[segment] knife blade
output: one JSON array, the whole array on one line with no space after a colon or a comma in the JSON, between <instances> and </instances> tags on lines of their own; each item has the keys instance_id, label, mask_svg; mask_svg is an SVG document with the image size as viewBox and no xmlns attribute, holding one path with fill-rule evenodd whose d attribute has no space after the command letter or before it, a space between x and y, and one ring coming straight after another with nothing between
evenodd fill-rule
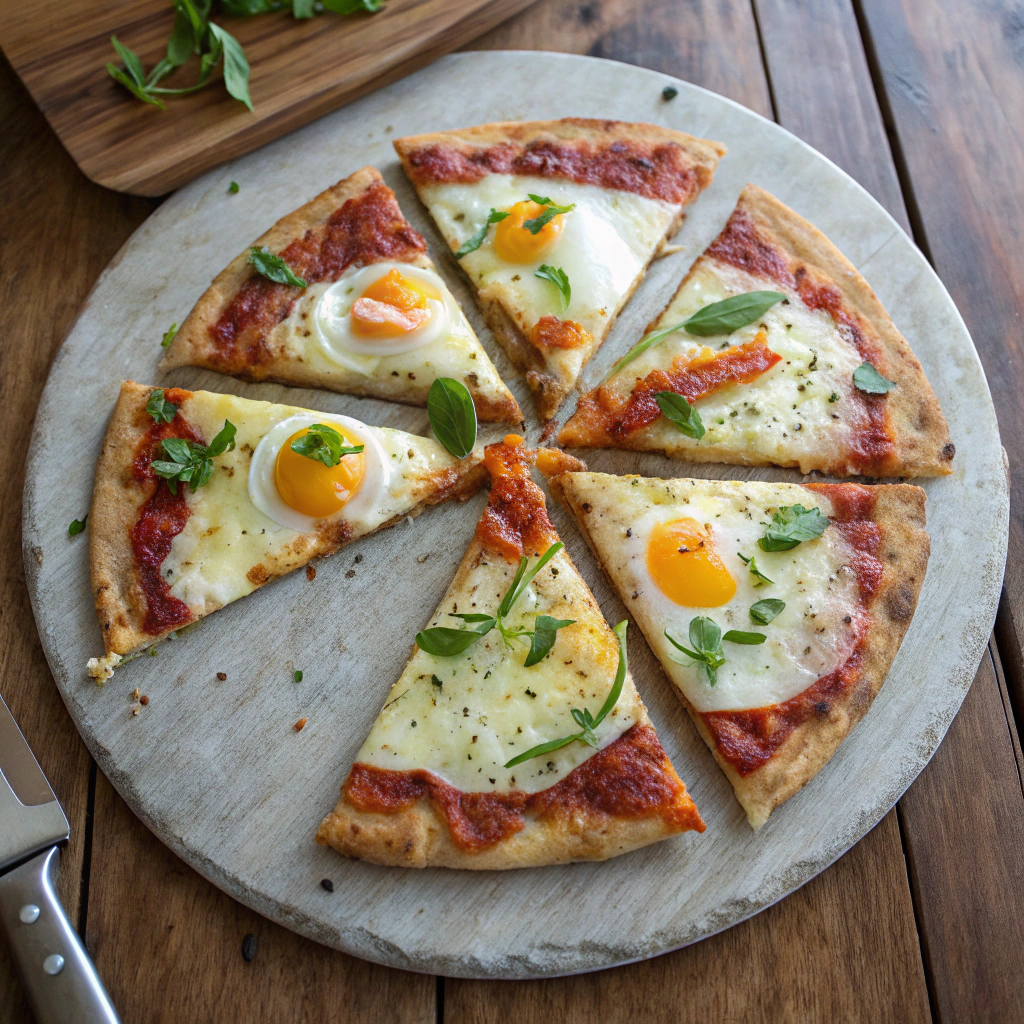
<instances>
[{"instance_id":1,"label":"knife blade","mask_svg":"<svg viewBox=\"0 0 1024 1024\"><path fill-rule=\"evenodd\" d=\"M69 838L69 825L57 799L2 697L0 697L0 925L6 933L11 954L18 967L38 1024L119 1024L118 1016L86 950L67 917L56 893L56 871L59 853L57 844Z\"/></svg>"}]
</instances>

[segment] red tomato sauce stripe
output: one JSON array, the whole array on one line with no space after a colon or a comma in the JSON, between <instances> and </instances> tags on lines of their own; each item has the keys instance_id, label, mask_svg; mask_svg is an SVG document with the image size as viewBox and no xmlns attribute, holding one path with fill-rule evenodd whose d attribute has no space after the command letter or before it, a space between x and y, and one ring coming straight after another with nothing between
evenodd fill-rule
<instances>
[{"instance_id":1,"label":"red tomato sauce stripe","mask_svg":"<svg viewBox=\"0 0 1024 1024\"><path fill-rule=\"evenodd\" d=\"M657 143L619 140L599 145L587 139L570 140L539 139L525 144L501 143L486 147L452 144L431 144L408 153L406 158L412 180L416 185L477 182L488 174L529 175L556 178L628 192L647 198L685 205L710 182L712 172L694 165L684 150L674 142Z\"/></svg>"},{"instance_id":2,"label":"red tomato sauce stripe","mask_svg":"<svg viewBox=\"0 0 1024 1024\"><path fill-rule=\"evenodd\" d=\"M161 567L170 551L174 538L184 529L191 512L184 495L185 485L178 485L177 494L172 494L165 480L156 477L151 468L152 461L163 457L161 442L167 438L182 438L204 444L203 439L179 412L170 423L152 423L138 445L132 467L132 475L141 486L154 488L149 497L139 508L139 515L130 533L131 545L139 575L139 583L145 602L145 613L142 624L143 633L156 635L190 622L194 617L186 604L171 594L170 588L162 576ZM179 406L192 394L180 389L165 389L165 400Z\"/></svg>"},{"instance_id":3,"label":"red tomato sauce stripe","mask_svg":"<svg viewBox=\"0 0 1024 1024\"><path fill-rule=\"evenodd\" d=\"M765 765L797 727L815 718L825 720L836 702L843 699L861 683L865 636L871 620L869 607L881 584L884 567L879 557L881 534L878 525L870 520L876 497L870 488L854 484L812 484L807 487L828 497L833 504L832 527L839 530L854 552L850 565L858 579L860 604L855 617L856 643L847 661L788 701L756 709L702 713L701 717L714 738L719 753L743 777Z\"/></svg>"},{"instance_id":4,"label":"red tomato sauce stripe","mask_svg":"<svg viewBox=\"0 0 1024 1024\"><path fill-rule=\"evenodd\" d=\"M350 266L388 260L409 261L426 252L425 239L404 219L393 192L386 186L378 182L340 206L323 225L309 230L300 238L294 240L279 254L299 277L309 284L336 279ZM266 361L270 355L266 342L267 334L290 314L301 292L295 287L277 284L253 272L231 300L209 333L225 366L253 366Z\"/></svg>"},{"instance_id":5,"label":"red tomato sauce stripe","mask_svg":"<svg viewBox=\"0 0 1024 1024\"><path fill-rule=\"evenodd\" d=\"M736 209L724 229L706 250L705 256L741 269L755 276L773 281L783 289L796 293L808 308L828 312L843 339L856 350L862 359L880 365L882 352L864 334L857 315L848 308L840 290L832 283L816 279L803 264L792 267L786 254L758 232L756 224L745 210ZM887 424L885 396L856 391L851 397L863 407L866 421L851 440L850 463L863 474L886 475L895 454L894 440Z\"/></svg>"},{"instance_id":6,"label":"red tomato sauce stripe","mask_svg":"<svg viewBox=\"0 0 1024 1024\"><path fill-rule=\"evenodd\" d=\"M525 828L527 813L542 819L584 813L634 819L657 814L675 828L704 831L704 823L662 748L653 727L635 725L604 749L594 754L554 786L533 795L517 789L507 793L465 793L425 769L394 771L356 762L342 790L348 804L363 812L395 814L426 798L445 819L456 846L467 852L483 852Z\"/></svg>"},{"instance_id":7,"label":"red tomato sauce stripe","mask_svg":"<svg viewBox=\"0 0 1024 1024\"><path fill-rule=\"evenodd\" d=\"M540 555L559 538L548 516L544 494L531 478L532 451L521 444L502 444L487 445L483 462L493 478L489 501L476 530L476 537L486 550L494 551L511 560L517 560L523 555Z\"/></svg>"}]
</instances>

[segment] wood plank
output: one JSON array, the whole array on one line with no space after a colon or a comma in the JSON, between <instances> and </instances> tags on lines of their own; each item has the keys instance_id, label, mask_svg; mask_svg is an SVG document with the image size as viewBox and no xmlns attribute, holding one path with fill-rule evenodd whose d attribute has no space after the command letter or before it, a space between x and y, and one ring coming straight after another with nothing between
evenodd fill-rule
<instances>
[{"instance_id":1,"label":"wood plank","mask_svg":"<svg viewBox=\"0 0 1024 1024\"><path fill-rule=\"evenodd\" d=\"M138 53L147 69L163 56L173 20L172 7L163 0L140 0L112 5L102 0L45 0L32 6L32 17L15 5L0 5L0 45L68 150L90 178L112 188L148 195L162 195L222 161L250 151L463 44L526 6L533 0L391 0L378 14L342 17L330 14L298 21L287 12L227 21L224 26L241 41L252 68L250 87L254 112L231 98L219 82L190 96L172 98L165 112L133 99L106 74L105 63L114 59L109 37L113 34ZM163 83L177 87L195 82L198 65L196 60Z\"/></svg>"},{"instance_id":2,"label":"wood plank","mask_svg":"<svg viewBox=\"0 0 1024 1024\"><path fill-rule=\"evenodd\" d=\"M931 1020L906 879L895 812L891 813L835 865L792 895L748 921L693 946L644 962L602 972L555 980L500 983L446 979L444 991L444 1024L534 1024L599 1022L609 1024L756 1021L788 1022L827 1021L909 1024ZM594 893L595 913L600 913L600 893Z\"/></svg>"},{"instance_id":3,"label":"wood plank","mask_svg":"<svg viewBox=\"0 0 1024 1024\"><path fill-rule=\"evenodd\" d=\"M165 847L139 822L101 774L97 782L93 855L87 940L123 1020L162 1024L179 1024L183 1021L231 1021L239 1024L308 1021L368 1024L433 1024L436 1013L435 979L382 968L330 950L266 920L208 884ZM255 937L255 954L250 962L243 957L243 943L249 934Z\"/></svg>"},{"instance_id":4,"label":"wood plank","mask_svg":"<svg viewBox=\"0 0 1024 1024\"><path fill-rule=\"evenodd\" d=\"M19 510L24 479L24 456L30 439L36 406L53 356L97 275L150 208L148 203L127 199L89 184L63 150L7 63L0 58L0 192L4 201L3 230L0 237L0 333L0 427L0 500L9 512L0 535L0 559L6 568L0 579L0 676L3 693L63 806L71 827L71 840L63 853L59 881L59 893L74 923L81 921L80 892L85 844L90 757L61 701L40 647L24 582ZM28 1020L28 1009L0 937L0 1024ZM68 507L68 523L88 510Z\"/></svg>"}]
</instances>

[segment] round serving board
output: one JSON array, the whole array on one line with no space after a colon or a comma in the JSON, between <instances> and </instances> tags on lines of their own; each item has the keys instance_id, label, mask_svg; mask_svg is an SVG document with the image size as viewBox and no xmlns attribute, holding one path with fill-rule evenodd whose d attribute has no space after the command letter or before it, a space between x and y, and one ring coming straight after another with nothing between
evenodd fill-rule
<instances>
[{"instance_id":1,"label":"round serving board","mask_svg":"<svg viewBox=\"0 0 1024 1024\"><path fill-rule=\"evenodd\" d=\"M67 705L100 767L140 818L175 852L229 894L278 922L331 946L394 967L458 976L534 977L592 970L657 954L703 938L765 908L824 869L877 823L931 758L970 685L994 620L1007 543L1008 491L995 415L981 366L967 330L940 281L902 230L858 184L791 134L730 101L676 80L677 99L662 101L665 76L609 61L541 53L473 53L453 56L210 174L177 192L140 228L101 277L52 369L41 403L29 460L24 506L26 573L44 650ZM199 387L352 415L371 423L427 432L425 411L311 390L245 384L201 370L159 374L160 338L172 322L181 322L214 275L279 217L366 163L377 165L397 194L529 418L529 438L539 432L530 395L483 325L464 283L399 168L390 143L397 136L492 121L569 115L657 122L726 143L730 147L711 188L696 202L677 241L682 249L656 263L583 378L588 386L635 341L672 293L689 264L722 227L746 181L762 185L821 228L864 273L922 361L950 423L957 450L953 476L926 482L932 555L917 613L883 690L866 718L818 776L755 834L635 626L630 641L631 669L663 743L708 823L706 833L680 836L611 861L504 873L388 869L344 859L312 839L386 695L456 570L485 499L446 505L353 545L320 565L314 582L299 571L236 603L124 668L101 690L86 677L86 660L103 651L89 584L87 535L69 541L66 526L89 508L95 459L122 380ZM798 478L789 472L691 466L633 453L587 452L592 469L653 475ZM557 507L555 523L611 623L625 615L578 533ZM151 699L135 718L129 694L136 686Z\"/></svg>"}]
</instances>

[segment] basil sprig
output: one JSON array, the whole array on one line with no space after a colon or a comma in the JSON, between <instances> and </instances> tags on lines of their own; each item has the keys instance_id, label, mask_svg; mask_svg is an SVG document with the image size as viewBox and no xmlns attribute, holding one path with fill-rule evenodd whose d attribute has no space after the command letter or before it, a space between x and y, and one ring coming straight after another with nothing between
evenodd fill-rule
<instances>
[{"instance_id":1,"label":"basil sprig","mask_svg":"<svg viewBox=\"0 0 1024 1024\"><path fill-rule=\"evenodd\" d=\"M164 333L161 343L161 347L166 348L170 346L178 331L178 327L177 323L173 323L167 332Z\"/></svg>"},{"instance_id":2,"label":"basil sprig","mask_svg":"<svg viewBox=\"0 0 1024 1024\"><path fill-rule=\"evenodd\" d=\"M741 553L738 553L738 557L746 564L750 573L757 581L752 585L757 588L766 584L774 584L774 582L761 571L757 566L755 557L748 558Z\"/></svg>"},{"instance_id":3,"label":"basil sprig","mask_svg":"<svg viewBox=\"0 0 1024 1024\"><path fill-rule=\"evenodd\" d=\"M178 406L166 400L164 389L155 389L151 394L146 406L146 413L157 423L170 423L178 412Z\"/></svg>"},{"instance_id":4,"label":"basil sprig","mask_svg":"<svg viewBox=\"0 0 1024 1024\"><path fill-rule=\"evenodd\" d=\"M427 410L431 426L438 440L444 448L457 458L465 458L472 452L476 442L478 426L476 412L471 394L464 384L455 379L442 377L435 380L428 391Z\"/></svg>"},{"instance_id":5,"label":"basil sprig","mask_svg":"<svg viewBox=\"0 0 1024 1024\"><path fill-rule=\"evenodd\" d=\"M808 509L799 504L791 506L781 506L773 515L772 521L768 526L764 537L758 540L759 547L765 551L776 551L789 550L806 541L816 539L822 535L831 521L816 507Z\"/></svg>"},{"instance_id":6,"label":"basil sprig","mask_svg":"<svg viewBox=\"0 0 1024 1024\"><path fill-rule=\"evenodd\" d=\"M547 615L537 616L534 631L522 626L510 627L505 625L504 620L537 574L564 546L560 541L550 546L532 567L527 566L529 561L526 556L521 557L517 572L505 594L495 615L480 613L450 613L451 617L462 619L465 625L461 628L443 627L431 627L417 634L416 643L423 651L437 657L453 657L465 651L493 629L497 628L506 647L511 648L514 640L531 637L531 646L523 667L531 667L539 662L550 652L559 629L574 624L575 620L559 620Z\"/></svg>"},{"instance_id":7,"label":"basil sprig","mask_svg":"<svg viewBox=\"0 0 1024 1024\"><path fill-rule=\"evenodd\" d=\"M768 625L785 609L786 605L781 599L766 598L757 602L750 607L749 612L751 620L760 625Z\"/></svg>"},{"instance_id":8,"label":"basil sprig","mask_svg":"<svg viewBox=\"0 0 1024 1024\"><path fill-rule=\"evenodd\" d=\"M487 218L481 228L462 245L454 254L456 259L461 259L470 253L480 248L486 238L490 225L501 221L508 217L509 213L491 208Z\"/></svg>"},{"instance_id":9,"label":"basil sprig","mask_svg":"<svg viewBox=\"0 0 1024 1024\"><path fill-rule=\"evenodd\" d=\"M546 207L539 216L524 221L523 227L534 235L538 234L555 216L568 213L574 210L576 204L570 204L566 206L560 206L554 203L550 198L528 193L528 198L537 204Z\"/></svg>"},{"instance_id":10,"label":"basil sprig","mask_svg":"<svg viewBox=\"0 0 1024 1024\"><path fill-rule=\"evenodd\" d=\"M858 390L870 394L885 394L897 385L894 382L886 378L868 361L864 361L853 373L853 381Z\"/></svg>"},{"instance_id":11,"label":"basil sprig","mask_svg":"<svg viewBox=\"0 0 1024 1024\"><path fill-rule=\"evenodd\" d=\"M535 272L535 277L546 280L554 284L559 289L562 312L568 308L571 298L571 288L568 276L561 268L551 266L543 263Z\"/></svg>"},{"instance_id":12,"label":"basil sprig","mask_svg":"<svg viewBox=\"0 0 1024 1024\"><path fill-rule=\"evenodd\" d=\"M663 415L678 427L681 433L694 439L700 440L706 432L700 416L695 407L684 397L673 392L663 391L656 394L655 399Z\"/></svg>"},{"instance_id":13,"label":"basil sprig","mask_svg":"<svg viewBox=\"0 0 1024 1024\"><path fill-rule=\"evenodd\" d=\"M503 766L507 769L534 758L552 752L577 741L583 742L594 748L598 745L595 730L613 709L621 694L628 667L628 659L626 643L627 620L618 623L613 630L619 643L619 655L617 668L613 683L604 703L595 717L586 709L573 708L571 712L574 721L581 727L579 732L537 745L514 757Z\"/></svg>"},{"instance_id":14,"label":"basil sprig","mask_svg":"<svg viewBox=\"0 0 1024 1024\"><path fill-rule=\"evenodd\" d=\"M691 648L686 647L673 638L666 628L664 635L675 648L700 665L704 672L710 686L715 686L717 682L717 671L726 661L722 646L723 641L744 645L756 645L764 643L767 638L764 633L730 630L723 635L719 626L710 617L698 616L690 621L688 633Z\"/></svg>"},{"instance_id":15,"label":"basil sprig","mask_svg":"<svg viewBox=\"0 0 1024 1024\"><path fill-rule=\"evenodd\" d=\"M253 266L260 275L276 283L304 288L308 285L306 280L297 276L283 258L271 252L266 246L261 248L251 247L247 263Z\"/></svg>"},{"instance_id":16,"label":"basil sprig","mask_svg":"<svg viewBox=\"0 0 1024 1024\"><path fill-rule=\"evenodd\" d=\"M290 449L298 454L322 463L326 467L331 468L338 465L344 456L364 452L364 445L345 445L343 436L335 429L325 424L315 423L308 428L308 432L290 444Z\"/></svg>"},{"instance_id":17,"label":"basil sprig","mask_svg":"<svg viewBox=\"0 0 1024 1024\"><path fill-rule=\"evenodd\" d=\"M167 438L162 441L162 447L169 461L153 461L151 465L154 473L167 481L171 494L177 494L177 483L188 483L193 493L208 482L213 472L213 459L234 448L236 427L226 420L224 426L208 447L182 438Z\"/></svg>"},{"instance_id":18,"label":"basil sprig","mask_svg":"<svg viewBox=\"0 0 1024 1024\"><path fill-rule=\"evenodd\" d=\"M85 530L88 517L87 513L82 520L75 519L69 524L67 532L69 538L72 538Z\"/></svg>"}]
</instances>

